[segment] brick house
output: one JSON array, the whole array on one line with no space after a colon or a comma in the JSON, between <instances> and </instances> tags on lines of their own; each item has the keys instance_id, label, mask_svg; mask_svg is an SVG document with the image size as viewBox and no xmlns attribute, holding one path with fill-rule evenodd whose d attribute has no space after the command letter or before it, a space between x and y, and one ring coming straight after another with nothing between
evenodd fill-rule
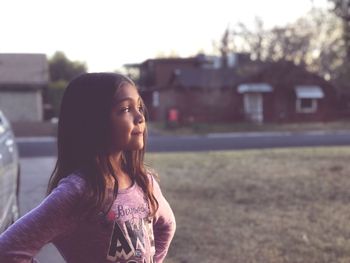
<instances>
[{"instance_id":1,"label":"brick house","mask_svg":"<svg viewBox=\"0 0 350 263\"><path fill-rule=\"evenodd\" d=\"M49 80L48 62L45 54L8 54L0 54L0 108L11 122L39 122L43 120L43 101L42 96L43 90L47 87Z\"/></svg>"},{"instance_id":2,"label":"brick house","mask_svg":"<svg viewBox=\"0 0 350 263\"><path fill-rule=\"evenodd\" d=\"M140 64L131 66L139 68L140 72L138 83L141 94L149 111L150 121L166 121L170 111L175 109L179 114L179 122L232 122L247 121L256 123L290 121L318 121L331 119L334 115L334 108L336 95L335 90L329 83L320 77L307 71L303 68L288 62L256 62L248 60L246 54L238 55L225 67L221 66L220 58L201 55L190 58L150 59Z\"/></svg>"},{"instance_id":3,"label":"brick house","mask_svg":"<svg viewBox=\"0 0 350 263\"><path fill-rule=\"evenodd\" d=\"M338 93L337 91L338 96L337 101L338 101L337 105L337 109L339 113L339 117L341 118L348 119L350 118L350 88L349 88L341 87L343 88L338 88Z\"/></svg>"},{"instance_id":4,"label":"brick house","mask_svg":"<svg viewBox=\"0 0 350 263\"><path fill-rule=\"evenodd\" d=\"M236 98L232 89L233 85L238 80L235 75L235 68L239 61L243 62L247 58L243 55L232 57L228 62L228 67L222 69L220 57L200 55L189 58L172 58L150 59L140 64L127 65L128 68L135 68L139 69L139 78L137 82L139 86L141 95L145 102L149 112L150 121L164 121L166 120L170 110L175 109L179 112L179 117L181 122L194 121L233 121L238 115L227 108L230 104L236 104Z\"/></svg>"},{"instance_id":5,"label":"brick house","mask_svg":"<svg viewBox=\"0 0 350 263\"><path fill-rule=\"evenodd\" d=\"M297 66L290 62L283 61L277 62L263 63L257 72L247 76L247 79L237 86L237 90L241 100L245 119L259 123L265 122L308 121L325 121L330 120L336 117L336 102L337 96L336 89L328 82L319 76L307 71L302 66Z\"/></svg>"}]
</instances>

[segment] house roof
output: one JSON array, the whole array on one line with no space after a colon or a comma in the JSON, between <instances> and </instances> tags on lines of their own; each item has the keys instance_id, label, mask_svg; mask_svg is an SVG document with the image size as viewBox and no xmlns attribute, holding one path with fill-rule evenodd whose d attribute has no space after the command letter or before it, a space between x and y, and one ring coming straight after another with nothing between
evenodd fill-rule
<instances>
[{"instance_id":1,"label":"house roof","mask_svg":"<svg viewBox=\"0 0 350 263\"><path fill-rule=\"evenodd\" d=\"M290 92L295 92L295 87L301 85L308 86L312 86L312 85L321 87L324 92L329 93L327 96L331 93L334 94L336 91L334 87L331 83L315 73L310 72L302 66L298 65L288 61L280 61L276 62L262 62L254 63L256 67L251 70L249 68L244 71L243 74L242 80L240 84L251 83L266 83L271 85L276 91L279 90L279 91L284 90Z\"/></svg>"},{"instance_id":2,"label":"house roof","mask_svg":"<svg viewBox=\"0 0 350 263\"><path fill-rule=\"evenodd\" d=\"M15 87L16 85L32 87L36 87L40 86L47 85L49 79L48 64L47 59L45 54L24 54L4 53L0 55L0 86L7 85Z\"/></svg>"},{"instance_id":3,"label":"house roof","mask_svg":"<svg viewBox=\"0 0 350 263\"><path fill-rule=\"evenodd\" d=\"M146 66L150 64L177 64L175 65L182 64L192 64L196 65L211 64L213 63L211 56L209 56L202 54L198 54L197 56L184 58L180 57L176 57L158 58L148 59L140 63L131 63L125 64L123 65L127 68L139 68L143 66Z\"/></svg>"},{"instance_id":4,"label":"house roof","mask_svg":"<svg viewBox=\"0 0 350 263\"><path fill-rule=\"evenodd\" d=\"M258 69L257 73L252 75L251 77L256 79L260 81L263 80L270 80L271 84L275 84L284 83L284 86L287 87L285 84L290 84L291 87L297 84L304 83L308 85L313 84L325 83L326 81L322 78L316 74L308 71L302 66L298 65L288 61L279 61L277 62L265 62L260 64L260 70Z\"/></svg>"},{"instance_id":5,"label":"house roof","mask_svg":"<svg viewBox=\"0 0 350 263\"><path fill-rule=\"evenodd\" d=\"M178 69L174 71L173 79L172 83L180 86L186 88L211 88L213 89L233 86L237 81L237 76L234 70L230 69L213 69L199 68L197 69Z\"/></svg>"}]
</instances>

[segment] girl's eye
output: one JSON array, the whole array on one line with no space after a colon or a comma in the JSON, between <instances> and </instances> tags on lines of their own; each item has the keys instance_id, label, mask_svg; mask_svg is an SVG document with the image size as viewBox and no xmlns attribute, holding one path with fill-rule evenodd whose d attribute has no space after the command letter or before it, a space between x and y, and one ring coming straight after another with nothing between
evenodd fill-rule
<instances>
[{"instance_id":1,"label":"girl's eye","mask_svg":"<svg viewBox=\"0 0 350 263\"><path fill-rule=\"evenodd\" d=\"M128 106L129 107L124 107L120 108L119 112L122 113L126 113L131 111L132 109L132 107ZM142 105L141 105L137 107L137 110L141 113L145 112L144 111L144 109Z\"/></svg>"},{"instance_id":2,"label":"girl's eye","mask_svg":"<svg viewBox=\"0 0 350 263\"><path fill-rule=\"evenodd\" d=\"M130 111L130 107L124 107L120 109L121 114L122 113L129 112Z\"/></svg>"}]
</instances>

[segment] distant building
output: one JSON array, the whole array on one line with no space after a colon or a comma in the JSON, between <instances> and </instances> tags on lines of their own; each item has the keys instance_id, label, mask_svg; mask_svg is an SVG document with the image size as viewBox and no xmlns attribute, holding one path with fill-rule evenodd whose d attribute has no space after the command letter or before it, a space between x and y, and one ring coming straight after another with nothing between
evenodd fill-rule
<instances>
[{"instance_id":1,"label":"distant building","mask_svg":"<svg viewBox=\"0 0 350 263\"><path fill-rule=\"evenodd\" d=\"M11 122L38 122L43 120L43 101L42 96L43 90L47 87L49 80L48 62L45 54L0 54L0 107Z\"/></svg>"},{"instance_id":2,"label":"distant building","mask_svg":"<svg viewBox=\"0 0 350 263\"><path fill-rule=\"evenodd\" d=\"M234 69L241 63L247 61L247 54L241 54L229 57L228 66L223 69L221 57L215 56L208 56L200 54L195 57L185 58L169 58L149 59L140 64L135 64L125 65L129 68L139 68L138 86L139 85L141 94L148 108L150 120L155 121L162 121L167 120L170 111L176 109L179 113L179 121L183 122L204 121L232 121L237 117L236 113L228 111L227 108L230 104L235 104L236 97L232 88L238 80Z\"/></svg>"},{"instance_id":3,"label":"distant building","mask_svg":"<svg viewBox=\"0 0 350 263\"><path fill-rule=\"evenodd\" d=\"M344 88L338 88L338 100L337 107L339 112L339 116L340 118L349 119L350 117L350 88L346 88L342 87Z\"/></svg>"},{"instance_id":4,"label":"distant building","mask_svg":"<svg viewBox=\"0 0 350 263\"><path fill-rule=\"evenodd\" d=\"M305 121L319 121L330 120L334 115L336 92L333 86L322 78L307 71L302 67L286 61L276 62L264 62L250 61L248 54L238 54L229 57L227 63L222 63L220 57L200 55L189 58L173 58L151 59L139 64L128 66L139 69L139 76L138 83L141 94L149 111L150 121L164 121L168 119L170 113L176 110L179 121L183 123L190 122L236 122L245 121L257 123L272 122Z\"/></svg>"},{"instance_id":5,"label":"distant building","mask_svg":"<svg viewBox=\"0 0 350 263\"><path fill-rule=\"evenodd\" d=\"M246 80L241 83L237 86L237 90L241 99L244 115L246 120L258 123L269 122L323 121L327 121L336 118L337 93L335 88L327 81L316 74L308 72L305 68L295 65L291 62L283 61L279 62L266 62L261 64L255 72L247 75Z\"/></svg>"}]
</instances>

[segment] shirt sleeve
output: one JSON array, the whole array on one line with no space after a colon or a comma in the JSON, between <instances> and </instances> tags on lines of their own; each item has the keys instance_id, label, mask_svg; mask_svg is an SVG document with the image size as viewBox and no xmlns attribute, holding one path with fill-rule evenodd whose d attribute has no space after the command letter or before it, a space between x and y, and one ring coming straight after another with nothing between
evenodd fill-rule
<instances>
[{"instance_id":1,"label":"shirt sleeve","mask_svg":"<svg viewBox=\"0 0 350 263\"><path fill-rule=\"evenodd\" d=\"M79 216L79 212L84 205L84 190L86 183L82 177L75 175L70 175L60 181L58 185L49 196L47 196L41 204L18 220L3 233L0 236L0 261L5 263L30 263L37 262L34 257L44 245L66 233L75 226L78 221Z\"/></svg>"},{"instance_id":2,"label":"shirt sleeve","mask_svg":"<svg viewBox=\"0 0 350 263\"><path fill-rule=\"evenodd\" d=\"M154 190L154 194L159 204L159 207L155 216L153 223L155 243L155 250L156 248L155 257L155 263L162 263L166 256L171 242L174 236L176 228L176 224L174 215L172 210L169 204L163 195L160 188L158 184L152 175L153 186Z\"/></svg>"}]
</instances>

